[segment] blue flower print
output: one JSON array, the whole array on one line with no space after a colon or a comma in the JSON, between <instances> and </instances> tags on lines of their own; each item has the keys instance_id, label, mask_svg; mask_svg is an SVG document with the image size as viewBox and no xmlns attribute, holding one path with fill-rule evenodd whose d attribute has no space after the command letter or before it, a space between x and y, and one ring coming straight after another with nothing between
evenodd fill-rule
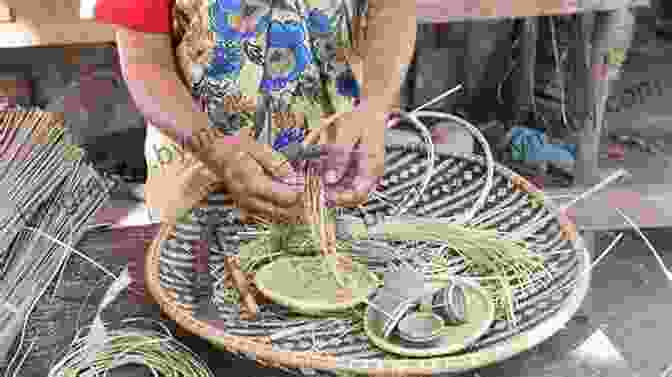
<instances>
[{"instance_id":1,"label":"blue flower print","mask_svg":"<svg viewBox=\"0 0 672 377\"><path fill-rule=\"evenodd\" d=\"M219 44L214 50L214 57L208 69L208 76L215 77L221 77L221 76L233 73L240 72L242 64L241 61L240 49L228 48Z\"/></svg>"},{"instance_id":2,"label":"blue flower print","mask_svg":"<svg viewBox=\"0 0 672 377\"><path fill-rule=\"evenodd\" d=\"M330 26L329 17L322 12L318 9L313 9L308 12L306 19L307 27L310 32L319 33L326 33L330 31Z\"/></svg>"},{"instance_id":3,"label":"blue flower print","mask_svg":"<svg viewBox=\"0 0 672 377\"><path fill-rule=\"evenodd\" d=\"M348 97L356 98L360 98L360 89L359 84L350 70L343 73L336 78L337 94Z\"/></svg>"},{"instance_id":4,"label":"blue flower print","mask_svg":"<svg viewBox=\"0 0 672 377\"><path fill-rule=\"evenodd\" d=\"M270 79L269 78L261 80L260 87L264 92L268 93L272 91L280 90L286 87L289 82L286 78L282 78Z\"/></svg>"},{"instance_id":5,"label":"blue flower print","mask_svg":"<svg viewBox=\"0 0 672 377\"><path fill-rule=\"evenodd\" d=\"M253 32L241 32L242 21L241 14L241 0L217 0L209 8L211 26L213 30L221 40L231 40L238 41L249 38L254 37L255 33Z\"/></svg>"},{"instance_id":6,"label":"blue flower print","mask_svg":"<svg viewBox=\"0 0 672 377\"><path fill-rule=\"evenodd\" d=\"M301 25L297 23L288 22L288 23L273 22L270 26L267 41L270 55L267 64L280 66L287 69L283 72L273 72L272 77L262 80L261 86L265 91L282 89L290 82L295 81L308 65L312 63L312 58L310 52L304 43L305 37L305 31Z\"/></svg>"},{"instance_id":7,"label":"blue flower print","mask_svg":"<svg viewBox=\"0 0 672 377\"><path fill-rule=\"evenodd\" d=\"M256 31L258 33L266 33L271 23L271 15L267 14L262 16L257 20Z\"/></svg>"},{"instance_id":8,"label":"blue flower print","mask_svg":"<svg viewBox=\"0 0 672 377\"><path fill-rule=\"evenodd\" d=\"M273 149L277 151L282 149L291 144L298 144L304 142L305 132L303 128L295 128L290 128L282 129L277 136L273 144Z\"/></svg>"},{"instance_id":9,"label":"blue flower print","mask_svg":"<svg viewBox=\"0 0 672 377\"><path fill-rule=\"evenodd\" d=\"M216 0L216 4L221 11L232 12L234 12L239 13L241 9L241 0Z\"/></svg>"}]
</instances>

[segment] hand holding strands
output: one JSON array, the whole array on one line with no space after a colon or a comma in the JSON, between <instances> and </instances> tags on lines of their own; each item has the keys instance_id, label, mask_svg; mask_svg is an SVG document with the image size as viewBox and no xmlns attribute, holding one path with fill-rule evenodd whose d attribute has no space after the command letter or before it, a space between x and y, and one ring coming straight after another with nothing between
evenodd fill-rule
<instances>
[{"instance_id":1,"label":"hand holding strands","mask_svg":"<svg viewBox=\"0 0 672 377\"><path fill-rule=\"evenodd\" d=\"M3 194L0 198L0 330L0 358L5 358L24 322L40 298L62 270L70 255L71 247L84 237L86 223L103 204L108 197L111 184L104 179L88 164L83 163L83 151L66 143L67 131L56 114L36 111L10 111L0 113L0 190Z\"/></svg>"},{"instance_id":2,"label":"hand holding strands","mask_svg":"<svg viewBox=\"0 0 672 377\"><path fill-rule=\"evenodd\" d=\"M325 260L342 290L338 292L340 298L347 301L351 298L351 291L344 282L341 274L352 272L354 267L351 257L337 254L337 247L336 236L337 232L335 219L332 218L329 209L326 205L325 193L321 178L317 173L317 171L309 162L306 171L306 185L304 193L304 204L306 212L306 220L313 230L313 236L319 239L320 250Z\"/></svg>"},{"instance_id":3,"label":"hand holding strands","mask_svg":"<svg viewBox=\"0 0 672 377\"><path fill-rule=\"evenodd\" d=\"M240 259L236 256L230 255L226 255L224 259L224 284L226 288L235 288L239 296L240 318L244 320L256 320L259 310L258 304L269 303L259 291L254 283L254 273L245 273L240 266ZM205 249L208 254L210 248L217 247L218 243L216 232L221 218L213 213L207 216L206 242ZM210 281L206 278L204 284L210 287ZM208 272L201 271L198 275L206 275ZM203 264L208 265L207 257ZM203 279L203 276L198 277Z\"/></svg>"},{"instance_id":4,"label":"hand holding strands","mask_svg":"<svg viewBox=\"0 0 672 377\"><path fill-rule=\"evenodd\" d=\"M254 219L266 219L272 222L295 222L301 215L301 209L299 205L300 187L295 182L296 174L281 154L273 151L271 147L257 142L249 132L241 131L238 144L221 146L216 149L221 150L218 160L223 164L222 173L222 182L230 196L247 217Z\"/></svg>"}]
</instances>

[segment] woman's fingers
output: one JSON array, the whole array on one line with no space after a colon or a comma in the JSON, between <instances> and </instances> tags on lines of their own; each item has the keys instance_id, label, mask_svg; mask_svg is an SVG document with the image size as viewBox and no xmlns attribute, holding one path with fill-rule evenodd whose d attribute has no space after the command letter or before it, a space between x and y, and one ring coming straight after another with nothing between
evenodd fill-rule
<instances>
[{"instance_id":1,"label":"woman's fingers","mask_svg":"<svg viewBox=\"0 0 672 377\"><path fill-rule=\"evenodd\" d=\"M258 162L261 167L271 175L277 178L281 178L289 176L293 173L291 166L285 156L269 147L264 145L258 145L250 148L249 155Z\"/></svg>"},{"instance_id":2,"label":"woman's fingers","mask_svg":"<svg viewBox=\"0 0 672 377\"><path fill-rule=\"evenodd\" d=\"M281 223L299 223L299 221L303 215L303 207L295 206L288 208L283 208L258 198L247 196L241 196L239 201L237 202L237 206L242 209L245 219L249 221L257 221L268 222L276 224Z\"/></svg>"},{"instance_id":3,"label":"woman's fingers","mask_svg":"<svg viewBox=\"0 0 672 377\"><path fill-rule=\"evenodd\" d=\"M255 197L283 207L288 207L294 205L298 200L301 191L300 185L288 180L284 180L275 179L267 174L257 161L251 157L244 157L231 166L227 179L231 191L237 194L246 196Z\"/></svg>"},{"instance_id":4,"label":"woman's fingers","mask_svg":"<svg viewBox=\"0 0 672 377\"><path fill-rule=\"evenodd\" d=\"M384 148L377 148L373 145L362 144L360 150L355 152L356 158L355 169L353 173L354 176L349 190L342 193L337 197L336 202L346 206L355 206L363 204L367 201L370 193L376 186L380 179L384 174L384 163L385 153Z\"/></svg>"},{"instance_id":5,"label":"woman's fingers","mask_svg":"<svg viewBox=\"0 0 672 377\"><path fill-rule=\"evenodd\" d=\"M286 218L290 216L290 211L287 209L279 207L269 202L254 197L242 195L237 202L237 206L242 209L246 219L263 219L275 223L280 218Z\"/></svg>"},{"instance_id":6,"label":"woman's fingers","mask_svg":"<svg viewBox=\"0 0 672 377\"><path fill-rule=\"evenodd\" d=\"M289 162L283 154L272 149L271 146L259 143L249 138L243 138L245 143L243 147L246 153L258 163L263 169L276 178L282 178L292 175L293 171Z\"/></svg>"}]
</instances>

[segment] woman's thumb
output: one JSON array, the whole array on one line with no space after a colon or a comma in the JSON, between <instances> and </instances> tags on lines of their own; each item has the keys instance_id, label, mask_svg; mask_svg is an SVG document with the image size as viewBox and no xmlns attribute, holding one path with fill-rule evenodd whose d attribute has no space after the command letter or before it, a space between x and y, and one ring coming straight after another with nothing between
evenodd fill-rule
<instances>
[{"instance_id":1,"label":"woman's thumb","mask_svg":"<svg viewBox=\"0 0 672 377\"><path fill-rule=\"evenodd\" d=\"M255 142L250 144L248 150L248 154L265 170L274 177L281 178L294 175L293 170L286 157L281 153L274 150L269 146Z\"/></svg>"},{"instance_id":2,"label":"woman's thumb","mask_svg":"<svg viewBox=\"0 0 672 377\"><path fill-rule=\"evenodd\" d=\"M350 164L352 149L344 145L339 145L329 145L327 148L327 160L325 166L325 179L328 184L335 184L341 181L344 177Z\"/></svg>"}]
</instances>

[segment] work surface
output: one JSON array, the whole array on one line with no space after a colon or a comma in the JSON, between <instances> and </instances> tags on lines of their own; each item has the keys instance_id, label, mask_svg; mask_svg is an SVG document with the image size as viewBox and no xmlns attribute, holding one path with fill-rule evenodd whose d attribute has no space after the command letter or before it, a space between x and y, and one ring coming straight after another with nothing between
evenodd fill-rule
<instances>
[{"instance_id":1,"label":"work surface","mask_svg":"<svg viewBox=\"0 0 672 377\"><path fill-rule=\"evenodd\" d=\"M662 347L649 351L655 338L651 332L670 330L669 321L663 320L672 308L669 303L655 303L656 291L660 292L660 277L641 242L632 240L615 251L614 259L608 258L606 264L618 267L615 275L610 267L598 268L593 284L593 288L581 311L556 336L527 353L498 365L478 371L480 377L523 377L566 376L587 377L591 376L630 377L636 375L618 349L625 347L629 360L635 360L639 366L661 368L664 361ZM52 302L44 298L31 318L26 344L36 340L36 345L18 377L46 377L49 366L71 340L78 323L89 323L104 292L111 282L102 272L75 255L67 267L63 282L57 290ZM117 274L129 260L122 251L136 250L140 256L145 243L151 240L155 227L132 227L126 229L92 233L78 245L79 249ZM183 341L203 356L218 376L232 375L241 377L264 376L290 376L279 370L259 368L252 362L238 359L230 354L210 348L206 342L192 337L180 335ZM151 304L136 304L124 296L105 311L102 318L109 320L139 316L160 317L158 306ZM118 370L109 376L152 376L142 370ZM612 333L617 334L618 347L610 339ZM655 314L644 310L648 307L656 306ZM639 321L648 321L648 326L641 329ZM630 265L633 257L640 263ZM644 343L647 347L635 347ZM637 336L626 335L640 332Z\"/></svg>"}]
</instances>

